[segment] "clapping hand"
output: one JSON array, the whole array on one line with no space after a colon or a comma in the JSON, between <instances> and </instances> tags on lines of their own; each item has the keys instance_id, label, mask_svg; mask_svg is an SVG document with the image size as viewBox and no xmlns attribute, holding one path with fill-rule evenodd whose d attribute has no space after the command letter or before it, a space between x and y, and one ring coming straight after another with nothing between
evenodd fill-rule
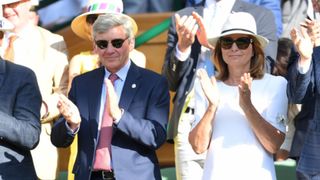
<instances>
[{"instance_id":1,"label":"clapping hand","mask_svg":"<svg viewBox=\"0 0 320 180\"><path fill-rule=\"evenodd\" d=\"M209 105L217 107L219 103L220 97L218 89L216 80L214 76L210 77L212 78L210 79L205 69L198 69L197 72L197 76L199 77L201 85L205 95L209 102Z\"/></svg>"},{"instance_id":2,"label":"clapping hand","mask_svg":"<svg viewBox=\"0 0 320 180\"><path fill-rule=\"evenodd\" d=\"M207 39L207 34L204 24L203 19L198 13L194 12L192 12L192 15L196 21L199 27L198 31L196 32L197 38L199 42L202 46L206 47L212 50L214 50L214 47L210 45Z\"/></svg>"},{"instance_id":3,"label":"clapping hand","mask_svg":"<svg viewBox=\"0 0 320 180\"><path fill-rule=\"evenodd\" d=\"M195 19L194 20L193 16L187 16L185 15L181 17L180 16L179 14L175 14L175 18L176 30L178 37L178 47L181 52L185 52L187 49L191 47L195 40L195 35L198 29L198 26Z\"/></svg>"},{"instance_id":4,"label":"clapping hand","mask_svg":"<svg viewBox=\"0 0 320 180\"><path fill-rule=\"evenodd\" d=\"M119 119L120 119L122 114L121 110L118 105L118 97L115 91L111 81L109 79L105 79L105 81L107 89L107 106L109 109L110 116L114 119L112 120Z\"/></svg>"},{"instance_id":5,"label":"clapping hand","mask_svg":"<svg viewBox=\"0 0 320 180\"><path fill-rule=\"evenodd\" d=\"M81 120L80 114L78 108L65 96L61 94L60 93L59 98L57 105L58 109L61 114L65 119L69 125L71 129L75 130L75 129L79 127Z\"/></svg>"},{"instance_id":6,"label":"clapping hand","mask_svg":"<svg viewBox=\"0 0 320 180\"><path fill-rule=\"evenodd\" d=\"M242 109L246 109L247 107L251 105L251 90L252 78L250 74L251 73L245 73L241 76L240 83L238 86L239 92L239 104Z\"/></svg>"},{"instance_id":7,"label":"clapping hand","mask_svg":"<svg viewBox=\"0 0 320 180\"><path fill-rule=\"evenodd\" d=\"M301 61L304 62L308 60L311 60L311 58L313 51L313 43L307 31L307 28L301 25L300 32L295 28L292 29L290 34L291 36L291 38L300 56Z\"/></svg>"}]
</instances>

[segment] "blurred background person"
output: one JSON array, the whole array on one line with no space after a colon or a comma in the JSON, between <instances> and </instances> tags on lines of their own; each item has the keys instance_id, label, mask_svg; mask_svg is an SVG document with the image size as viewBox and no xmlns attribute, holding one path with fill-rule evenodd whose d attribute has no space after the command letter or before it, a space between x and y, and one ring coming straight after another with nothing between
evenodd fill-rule
<instances>
[{"instance_id":1,"label":"blurred background person","mask_svg":"<svg viewBox=\"0 0 320 180\"><path fill-rule=\"evenodd\" d=\"M287 116L288 116L286 123L286 132L285 139L279 150L275 155L275 160L278 161L282 161L288 159L289 157L295 132L295 119L298 113L300 112L301 106L300 104L290 104L289 102L288 107L288 112ZM272 73L273 75L280 76L287 78L287 72L288 66L293 62L288 62L293 60L292 57L293 53L295 52L293 43L291 39L287 38L280 38L278 42L278 50L277 57Z\"/></svg>"},{"instance_id":2,"label":"blurred background person","mask_svg":"<svg viewBox=\"0 0 320 180\"><path fill-rule=\"evenodd\" d=\"M68 76L68 61L66 45L62 36L50 32L43 28L36 26L34 22L30 20L30 10L32 6L32 2L29 0L1 0L0 3L2 4L4 17L8 19L14 26L13 30L4 34L3 43L3 48L1 53L5 59L30 68L35 72L42 97L41 116L40 115L41 125L41 132L39 144L32 152L32 156L38 178L48 180L57 178L58 166L58 149L52 145L50 138L51 130L53 122L57 119L60 114L57 105L59 93L67 94Z\"/></svg>"},{"instance_id":3,"label":"blurred background person","mask_svg":"<svg viewBox=\"0 0 320 180\"><path fill-rule=\"evenodd\" d=\"M128 14L147 13L154 13L159 12L157 13L164 12L170 12L174 10L174 0L160 0L162 1L154 0L123 0L124 6L124 13Z\"/></svg>"},{"instance_id":4,"label":"blurred background person","mask_svg":"<svg viewBox=\"0 0 320 180\"><path fill-rule=\"evenodd\" d=\"M59 0L49 5L38 10L38 13L40 17L40 25L45 28L48 29L52 29L54 26L61 25L70 21L75 17L85 11L86 6L89 0Z\"/></svg>"}]
</instances>

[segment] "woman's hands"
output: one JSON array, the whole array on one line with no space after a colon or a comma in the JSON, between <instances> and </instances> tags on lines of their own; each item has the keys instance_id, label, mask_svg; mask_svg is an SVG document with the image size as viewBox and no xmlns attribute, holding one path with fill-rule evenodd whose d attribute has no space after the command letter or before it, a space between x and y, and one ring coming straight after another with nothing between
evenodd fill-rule
<instances>
[{"instance_id":1,"label":"woman's hands","mask_svg":"<svg viewBox=\"0 0 320 180\"><path fill-rule=\"evenodd\" d=\"M245 73L241 76L240 83L238 86L239 92L239 104L240 106L243 110L247 108L252 105L251 98L251 92L252 78L250 74L251 73Z\"/></svg>"},{"instance_id":2,"label":"woman's hands","mask_svg":"<svg viewBox=\"0 0 320 180\"><path fill-rule=\"evenodd\" d=\"M218 89L216 80L214 76L211 77L211 80L209 77L206 71L206 70L201 68L197 70L197 76L199 77L202 88L204 93L206 97L209 102L209 106L212 106L217 107L219 103L220 97Z\"/></svg>"}]
</instances>

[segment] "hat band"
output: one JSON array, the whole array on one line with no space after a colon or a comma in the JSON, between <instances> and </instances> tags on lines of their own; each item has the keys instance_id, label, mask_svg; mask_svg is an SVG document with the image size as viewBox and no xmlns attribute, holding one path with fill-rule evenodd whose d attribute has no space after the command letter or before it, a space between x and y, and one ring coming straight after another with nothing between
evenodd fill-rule
<instances>
[{"instance_id":1,"label":"hat band","mask_svg":"<svg viewBox=\"0 0 320 180\"><path fill-rule=\"evenodd\" d=\"M255 33L249 30L240 28L233 28L235 29L231 29L223 31L222 32L221 34L223 34L230 31L237 31L238 30L248 32L252 34L256 34Z\"/></svg>"},{"instance_id":2,"label":"hat band","mask_svg":"<svg viewBox=\"0 0 320 180\"><path fill-rule=\"evenodd\" d=\"M95 11L100 10L106 10L107 12L111 11L110 12L122 13L122 9L121 8L116 6L115 4L111 3L93 3L95 4L91 4L87 9L87 12Z\"/></svg>"}]
</instances>

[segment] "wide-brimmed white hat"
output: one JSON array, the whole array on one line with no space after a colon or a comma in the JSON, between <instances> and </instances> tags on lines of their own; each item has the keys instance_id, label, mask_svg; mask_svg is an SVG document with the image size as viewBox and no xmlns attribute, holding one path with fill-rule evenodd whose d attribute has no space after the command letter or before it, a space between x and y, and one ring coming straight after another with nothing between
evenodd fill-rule
<instances>
[{"instance_id":1,"label":"wide-brimmed white hat","mask_svg":"<svg viewBox=\"0 0 320 180\"><path fill-rule=\"evenodd\" d=\"M12 23L5 18L1 16L0 17L0 31L8 31L13 29L14 27Z\"/></svg>"},{"instance_id":2,"label":"wide-brimmed white hat","mask_svg":"<svg viewBox=\"0 0 320 180\"><path fill-rule=\"evenodd\" d=\"M212 37L208 37L208 41L212 46L216 46L216 44L220 37L221 37L233 34L245 34L253 36L258 40L263 48L267 45L269 41L265 37L258 35L257 34L257 30L256 23L254 18L251 14L244 12L232 12L229 16L225 24L223 25L221 33L219 36Z\"/></svg>"},{"instance_id":3,"label":"wide-brimmed white hat","mask_svg":"<svg viewBox=\"0 0 320 180\"><path fill-rule=\"evenodd\" d=\"M93 14L117 14L123 16L124 16L130 19L133 25L133 31L136 36L138 29L138 27L134 19L127 15L123 14L123 4L122 0L90 0L88 3L87 8L87 12L84 13L78 16L73 20L71 24L71 28L75 34L82 38L87 40L91 40L91 30L89 26L86 21L87 16Z\"/></svg>"}]
</instances>

